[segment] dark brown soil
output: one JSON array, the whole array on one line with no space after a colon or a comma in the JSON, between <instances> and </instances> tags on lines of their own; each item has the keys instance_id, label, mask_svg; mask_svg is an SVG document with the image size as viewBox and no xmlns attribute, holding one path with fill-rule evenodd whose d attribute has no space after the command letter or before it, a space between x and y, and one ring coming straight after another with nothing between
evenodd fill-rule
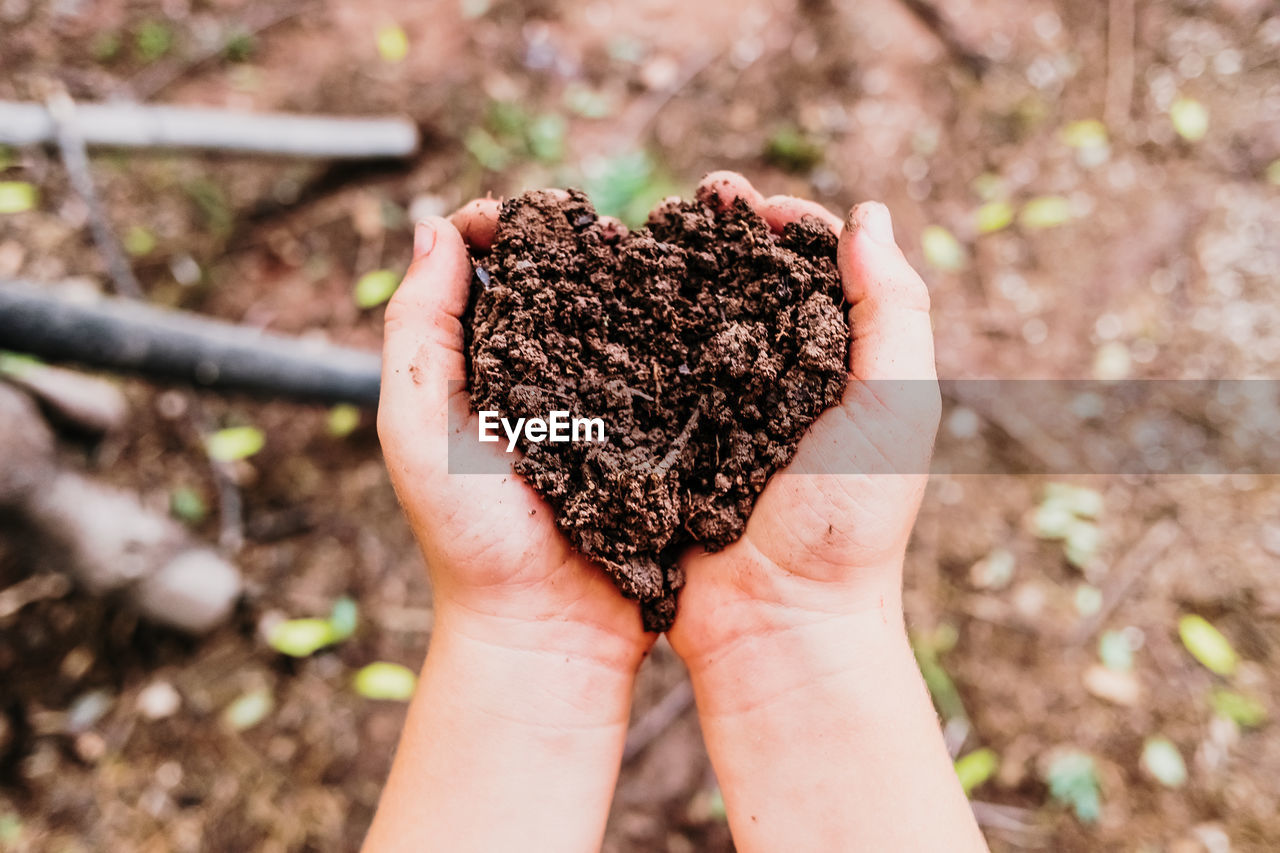
<instances>
[{"instance_id":1,"label":"dark brown soil","mask_svg":"<svg viewBox=\"0 0 1280 853\"><path fill-rule=\"evenodd\" d=\"M835 259L836 237L817 220L803 220L776 236L742 201L722 213L713 198L668 205L654 214L645 228L630 234L600 220L584 194L572 190L566 201L544 192L529 192L502 205L493 251L477 260L469 348L472 404L476 410L498 410L505 419L547 417L553 409L605 420L605 442L520 442L516 470L555 507L559 526L577 548L600 563L625 595L640 600L647 630L665 630L675 617L677 592L683 581L676 557L691 544L717 551L741 536L756 498L772 473L789 462L803 433L819 414L838 400L845 385L849 334Z\"/></svg>"}]
</instances>

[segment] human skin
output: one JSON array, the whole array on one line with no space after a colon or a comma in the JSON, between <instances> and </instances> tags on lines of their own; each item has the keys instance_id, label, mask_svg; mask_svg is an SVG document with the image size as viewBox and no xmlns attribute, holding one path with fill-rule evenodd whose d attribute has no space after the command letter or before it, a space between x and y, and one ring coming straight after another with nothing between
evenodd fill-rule
<instances>
[{"instance_id":1,"label":"human skin","mask_svg":"<svg viewBox=\"0 0 1280 853\"><path fill-rule=\"evenodd\" d=\"M841 404L822 415L802 440L795 459L761 494L742 538L717 554L694 549L682 560L688 580L669 639L690 670L705 737L738 849L985 850L985 846L956 778L906 637L901 606L902 564L923 488L939 412L926 288L895 245L887 210L874 202L857 206L844 223L814 202L787 197L764 198L739 174L719 172L704 178L699 196L723 205L742 197L777 231L804 215L817 216L839 234L838 260L853 330L849 385ZM517 477L448 475L449 413L474 436L466 394L461 321L471 272L465 246L487 248L492 242L499 203L482 198L446 220L431 220L416 233L414 262L388 308L379 432L392 479L431 570L437 618L423 675L366 849L598 849L619 765L635 672L654 637L642 632L636 605L622 598L602 573L578 556L554 527L549 507ZM889 472L855 473L887 458L895 461Z\"/></svg>"}]
</instances>

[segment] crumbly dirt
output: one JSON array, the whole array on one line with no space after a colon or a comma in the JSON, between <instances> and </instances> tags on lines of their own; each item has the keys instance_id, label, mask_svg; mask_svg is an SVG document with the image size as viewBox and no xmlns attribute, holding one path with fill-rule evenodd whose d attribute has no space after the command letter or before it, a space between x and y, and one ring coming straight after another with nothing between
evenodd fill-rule
<instances>
[{"instance_id":1,"label":"crumbly dirt","mask_svg":"<svg viewBox=\"0 0 1280 853\"><path fill-rule=\"evenodd\" d=\"M567 201L537 190L504 203L492 253L477 259L469 349L472 403L476 410L497 410L506 419L547 417L552 410L568 410L575 417L604 418L606 441L532 442L521 436L515 469L555 507L559 527L581 551L600 563L624 594L640 601L647 630L662 631L671 625L683 580L676 558L691 544L718 551L741 535L756 499L771 475L790 461L806 428L842 394L846 379L849 333L835 258L836 236L815 218L790 225L778 236L740 199L721 213L714 197L668 205L655 212L644 229L630 233L598 218L586 195L571 190Z\"/></svg>"}]
</instances>

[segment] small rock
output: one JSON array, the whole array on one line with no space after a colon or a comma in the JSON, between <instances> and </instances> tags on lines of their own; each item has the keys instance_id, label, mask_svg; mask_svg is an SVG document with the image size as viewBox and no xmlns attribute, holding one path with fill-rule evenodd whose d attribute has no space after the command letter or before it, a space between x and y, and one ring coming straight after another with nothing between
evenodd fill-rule
<instances>
[{"instance_id":1,"label":"small rock","mask_svg":"<svg viewBox=\"0 0 1280 853\"><path fill-rule=\"evenodd\" d=\"M674 87L679 75L679 65L673 57L666 55L661 55L655 57L644 64L640 72L640 80L646 88L655 91L667 91Z\"/></svg>"},{"instance_id":2,"label":"small rock","mask_svg":"<svg viewBox=\"0 0 1280 853\"><path fill-rule=\"evenodd\" d=\"M1140 701L1142 694L1141 684L1132 672L1110 669L1101 665L1093 665L1086 670L1083 676L1084 687L1091 695L1120 706L1132 707Z\"/></svg>"},{"instance_id":3,"label":"small rock","mask_svg":"<svg viewBox=\"0 0 1280 853\"><path fill-rule=\"evenodd\" d=\"M182 700L181 696L175 687L167 681L156 681L141 690L136 699L136 706L138 713L148 720L159 720L173 715L180 708Z\"/></svg>"}]
</instances>

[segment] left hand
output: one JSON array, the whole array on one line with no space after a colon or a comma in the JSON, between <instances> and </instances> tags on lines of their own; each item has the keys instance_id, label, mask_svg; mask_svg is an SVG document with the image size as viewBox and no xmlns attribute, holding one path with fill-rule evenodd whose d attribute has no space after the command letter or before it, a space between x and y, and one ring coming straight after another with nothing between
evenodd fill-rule
<instances>
[{"instance_id":1,"label":"left hand","mask_svg":"<svg viewBox=\"0 0 1280 853\"><path fill-rule=\"evenodd\" d=\"M449 473L449 448L510 462L498 445L479 444L477 416L471 411L467 388L462 317L467 305L472 269L466 243L487 247L496 224L496 201L481 199L455 214L452 221L436 217L419 224L415 233L414 260L386 309L382 388L377 427L391 479L428 564L432 582L438 630L455 630L486 643L565 658L584 659L632 676L656 637L643 631L637 604L624 599L605 574L573 548L555 525L552 509L517 475ZM451 433L451 425L462 424L461 433Z\"/></svg>"}]
</instances>

